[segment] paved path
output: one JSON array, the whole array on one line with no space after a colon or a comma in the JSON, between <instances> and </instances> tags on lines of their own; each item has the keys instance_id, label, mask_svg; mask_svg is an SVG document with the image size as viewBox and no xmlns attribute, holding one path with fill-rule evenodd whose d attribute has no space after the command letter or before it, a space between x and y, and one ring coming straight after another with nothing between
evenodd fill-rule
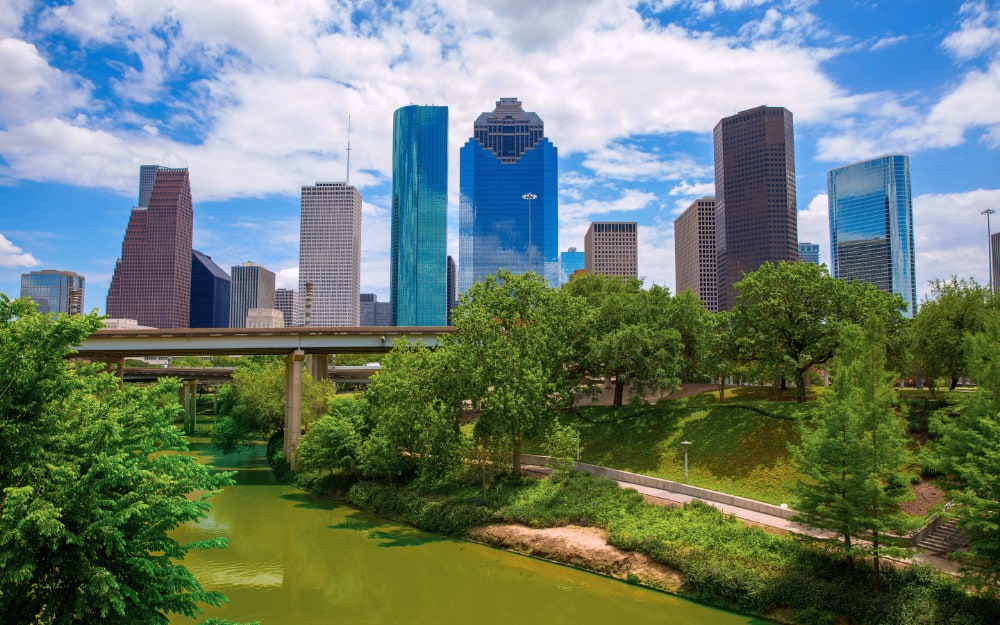
<instances>
[{"instance_id":1,"label":"paved path","mask_svg":"<svg viewBox=\"0 0 1000 625\"><path fill-rule=\"evenodd\" d=\"M837 535L831 532L808 527L781 517L740 507L712 501L700 499L703 503L715 507L726 514L730 514L744 521L754 524L819 538L833 538ZM682 505L696 498L691 496L671 491L618 481L620 487L635 490L643 495L647 500L657 505ZM930 554L918 549L913 556L903 561L915 561L930 564L950 574L957 574L958 564L946 557ZM537 465L524 465L523 470L530 473L546 475L552 472L550 468Z\"/></svg>"}]
</instances>

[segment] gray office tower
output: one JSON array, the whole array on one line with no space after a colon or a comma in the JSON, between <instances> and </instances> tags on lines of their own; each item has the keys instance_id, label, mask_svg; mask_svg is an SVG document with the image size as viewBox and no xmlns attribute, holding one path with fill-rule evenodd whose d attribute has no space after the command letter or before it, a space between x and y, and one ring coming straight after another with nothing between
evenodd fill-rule
<instances>
[{"instance_id":1,"label":"gray office tower","mask_svg":"<svg viewBox=\"0 0 1000 625\"><path fill-rule=\"evenodd\" d=\"M197 250L192 250L190 314L190 328L228 328L231 287L230 276L213 261L211 257Z\"/></svg>"},{"instance_id":2,"label":"gray office tower","mask_svg":"<svg viewBox=\"0 0 1000 625\"><path fill-rule=\"evenodd\" d=\"M231 266L231 298L229 322L229 327L238 328L246 327L247 315L250 310L256 308L275 309L275 273L255 263L247 261L240 265Z\"/></svg>"},{"instance_id":3,"label":"gray office tower","mask_svg":"<svg viewBox=\"0 0 1000 625\"><path fill-rule=\"evenodd\" d=\"M81 315L84 302L85 277L74 272L53 270L43 270L21 274L21 297L29 297L35 302L39 313L63 313L73 315Z\"/></svg>"},{"instance_id":4,"label":"gray office tower","mask_svg":"<svg viewBox=\"0 0 1000 625\"><path fill-rule=\"evenodd\" d=\"M297 308L297 294L295 290L283 288L277 288L275 294L275 308L281 312L283 316L285 327L293 327L301 324Z\"/></svg>"}]
</instances>

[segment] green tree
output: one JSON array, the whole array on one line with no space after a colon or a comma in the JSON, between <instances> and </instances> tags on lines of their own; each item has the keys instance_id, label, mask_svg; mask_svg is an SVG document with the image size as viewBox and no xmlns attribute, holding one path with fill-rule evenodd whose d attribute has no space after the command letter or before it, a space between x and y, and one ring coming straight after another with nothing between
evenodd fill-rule
<instances>
[{"instance_id":1,"label":"green tree","mask_svg":"<svg viewBox=\"0 0 1000 625\"><path fill-rule=\"evenodd\" d=\"M841 342L833 363L834 387L822 397L818 416L801 430L801 445L789 449L799 478L792 489L798 497L798 515L793 519L812 527L834 531L842 537L844 553L852 567L855 554L868 553L873 557L876 588L880 585L879 570L881 555L899 553L898 548L885 548L883 539L886 533L906 528L907 521L899 505L911 496L908 471L913 461L903 421L894 408L895 398L891 376L885 372L886 348L881 320L874 318L867 323L863 332L855 324L845 324L841 331Z\"/></svg>"},{"instance_id":2,"label":"green tree","mask_svg":"<svg viewBox=\"0 0 1000 625\"><path fill-rule=\"evenodd\" d=\"M0 576L0 613L8 623L166 623L168 613L196 616L201 604L218 605L225 599L218 593L205 591L181 562L190 550L224 545L221 538L180 545L170 534L179 525L204 518L209 508L207 498L230 480L227 474L214 474L188 454L185 442L172 422L178 411L175 382L168 380L152 386L119 388L118 380L97 365L85 365L65 360L71 349L102 324L97 316L41 316L28 300L10 300L0 294Z\"/></svg>"},{"instance_id":3,"label":"green tree","mask_svg":"<svg viewBox=\"0 0 1000 625\"><path fill-rule=\"evenodd\" d=\"M718 382L720 402L725 400L725 379L735 373L738 366L739 356L736 339L732 329L733 317L730 311L722 311L709 315L706 321L704 348L701 359L701 368L711 379Z\"/></svg>"},{"instance_id":4,"label":"green tree","mask_svg":"<svg viewBox=\"0 0 1000 625\"><path fill-rule=\"evenodd\" d=\"M299 459L299 469L306 472L339 471L349 474L356 474L360 466L362 453L363 435L366 430L364 412L367 408L363 399L351 398L331 401L329 413L319 418L303 436L296 451Z\"/></svg>"},{"instance_id":5,"label":"green tree","mask_svg":"<svg viewBox=\"0 0 1000 625\"><path fill-rule=\"evenodd\" d=\"M940 438L936 441L944 470L957 480L952 497L963 505L952 508L956 515L961 532L969 541L968 552L956 554L962 560L964 572L970 580L986 588L995 587L1000 580L1000 319L994 316L985 320L983 331L966 338L963 349L968 358L969 373L977 379L980 386L956 417L937 418L932 421L932 431Z\"/></svg>"},{"instance_id":6,"label":"green tree","mask_svg":"<svg viewBox=\"0 0 1000 625\"><path fill-rule=\"evenodd\" d=\"M233 372L233 390L221 394L220 418L212 432L213 444L224 453L233 453L241 446L252 446L257 442L283 430L285 417L285 365L282 358L275 356L248 356L242 358ZM302 373L302 421L305 428L326 412L328 404L334 393L332 385L325 381L314 381L306 370Z\"/></svg>"},{"instance_id":7,"label":"green tree","mask_svg":"<svg viewBox=\"0 0 1000 625\"><path fill-rule=\"evenodd\" d=\"M522 443L526 437L543 436L559 412L574 406L579 377L573 368L563 365L579 356L574 348L587 315L586 304L576 298L561 297L539 276L533 273L517 275L501 271L472 286L463 296L461 305L454 310L453 324L458 332L449 336L447 344L457 351L458 362L467 363L457 374L467 398L481 401L482 410L474 428L475 438L492 446L500 440L508 448L515 471L520 465Z\"/></svg>"},{"instance_id":8,"label":"green tree","mask_svg":"<svg viewBox=\"0 0 1000 625\"><path fill-rule=\"evenodd\" d=\"M922 373L926 377L933 393L935 379L947 378L950 389L954 389L961 377L968 374L965 340L967 336L982 331L991 307L993 315L997 312L989 290L981 286L973 279L959 279L954 276L948 281L935 280L930 283L930 295L924 302L914 319L912 339L914 358Z\"/></svg>"},{"instance_id":9,"label":"green tree","mask_svg":"<svg viewBox=\"0 0 1000 625\"><path fill-rule=\"evenodd\" d=\"M796 382L798 402L805 401L808 384L807 372L812 367L826 363L832 358L837 347L840 320L862 324L869 315L879 317L887 331L898 327L904 304L900 296L886 293L867 283L832 278L824 266L801 262L788 263L783 261L775 265L766 262L755 271L746 274L736 285L738 305L734 312L734 335L738 340L742 359L782 379L791 378Z\"/></svg>"},{"instance_id":10,"label":"green tree","mask_svg":"<svg viewBox=\"0 0 1000 625\"><path fill-rule=\"evenodd\" d=\"M442 478L461 465L461 433L459 428L463 402L462 384L463 374L456 359L457 351L446 347L433 350L422 344L411 345L401 342L383 359L380 371L373 376L365 396L371 417L372 431L363 456L363 469L366 474L392 476L400 474L409 467L414 467L423 480Z\"/></svg>"},{"instance_id":11,"label":"green tree","mask_svg":"<svg viewBox=\"0 0 1000 625\"><path fill-rule=\"evenodd\" d=\"M705 311L699 303L693 307L687 297L680 304L672 298L668 290L655 285L648 290L642 289L642 282L636 279L626 280L598 275L583 275L562 288L568 293L582 298L593 315L582 319L587 329L580 333L587 341L582 361L591 375L604 375L605 379L615 379L614 405L621 408L626 386L633 391L633 400L642 403L644 389L661 392L678 388L683 371L694 369L684 364L694 361L698 352L698 339L703 333L697 311ZM685 329L691 349L688 350L678 326Z\"/></svg>"}]
</instances>

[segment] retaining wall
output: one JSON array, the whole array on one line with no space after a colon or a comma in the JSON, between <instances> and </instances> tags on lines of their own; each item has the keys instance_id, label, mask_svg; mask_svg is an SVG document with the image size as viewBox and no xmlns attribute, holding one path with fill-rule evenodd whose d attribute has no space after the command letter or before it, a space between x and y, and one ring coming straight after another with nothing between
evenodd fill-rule
<instances>
[{"instance_id":1,"label":"retaining wall","mask_svg":"<svg viewBox=\"0 0 1000 625\"><path fill-rule=\"evenodd\" d=\"M797 513L792 509L693 486L653 477L584 463L575 463L576 470L622 482L683 494L703 501L721 503L787 519ZM549 466L553 464L553 457L522 454L522 463Z\"/></svg>"}]
</instances>

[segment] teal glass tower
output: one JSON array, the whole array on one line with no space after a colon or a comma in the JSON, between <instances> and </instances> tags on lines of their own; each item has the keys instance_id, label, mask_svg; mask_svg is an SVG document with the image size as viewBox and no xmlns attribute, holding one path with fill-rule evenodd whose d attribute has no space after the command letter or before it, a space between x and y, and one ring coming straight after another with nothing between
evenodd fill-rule
<instances>
[{"instance_id":1,"label":"teal glass tower","mask_svg":"<svg viewBox=\"0 0 1000 625\"><path fill-rule=\"evenodd\" d=\"M409 105L394 111L393 127L390 282L391 324L398 326L446 326L448 312L447 289L447 179L448 108L444 106L427 106Z\"/></svg>"},{"instance_id":2,"label":"teal glass tower","mask_svg":"<svg viewBox=\"0 0 1000 625\"><path fill-rule=\"evenodd\" d=\"M881 290L901 295L907 305L906 316L912 317L917 307L911 186L908 155L891 154L836 168L828 172L828 196L830 221L832 273L834 277L871 283Z\"/></svg>"},{"instance_id":3,"label":"teal glass tower","mask_svg":"<svg viewBox=\"0 0 1000 625\"><path fill-rule=\"evenodd\" d=\"M521 102L514 98L500 98L494 111L481 114L474 123L474 136L460 149L460 193L459 290L464 292L477 282L503 268L517 274L531 271L543 276L551 287L559 287L557 149L544 135L543 122L537 114L524 111Z\"/></svg>"}]
</instances>

